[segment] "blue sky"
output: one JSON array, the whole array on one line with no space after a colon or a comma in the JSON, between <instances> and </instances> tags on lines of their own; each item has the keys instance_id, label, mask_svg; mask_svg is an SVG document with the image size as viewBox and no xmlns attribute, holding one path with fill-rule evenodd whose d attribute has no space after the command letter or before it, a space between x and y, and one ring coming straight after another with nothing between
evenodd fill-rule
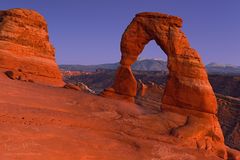
<instances>
[{"instance_id":1,"label":"blue sky","mask_svg":"<svg viewBox=\"0 0 240 160\"><path fill-rule=\"evenodd\" d=\"M202 58L205 64L212 62L240 65L240 0L234 0L229 1L223 0L135 0L120 0L118 1L110 0L33 0L0 0L0 9L5 10L11 8L26 8L33 9L39 12L44 16L48 23L49 32L51 41L56 49L56 56L58 64L94 64L116 62L120 60L120 40L123 32L136 13L146 11L160 12L179 16L184 20L183 29L189 40L192 47L198 51ZM166 57L160 48L154 42L150 42L145 48L140 57L154 58L159 57L165 59Z\"/></svg>"}]
</instances>

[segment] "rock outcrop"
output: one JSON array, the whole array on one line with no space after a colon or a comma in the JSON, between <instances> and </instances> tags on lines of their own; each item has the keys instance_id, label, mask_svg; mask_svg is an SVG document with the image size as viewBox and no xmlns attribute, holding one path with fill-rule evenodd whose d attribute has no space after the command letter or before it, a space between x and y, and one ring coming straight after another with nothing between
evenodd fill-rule
<instances>
[{"instance_id":1,"label":"rock outcrop","mask_svg":"<svg viewBox=\"0 0 240 160\"><path fill-rule=\"evenodd\" d=\"M217 113L224 135L226 144L232 148L227 147L228 157L228 159L232 159L237 160L240 158L240 154L239 149L240 143L239 145L240 139L239 140L240 134L240 127L239 123L240 113L238 109L240 100L236 99L238 98L233 98L217 94L218 108L218 115ZM142 81L138 81L138 90L137 95L135 98L135 102L139 105L149 113L151 113L155 114L159 113L161 104L162 104L161 99L163 95L164 91L164 86L160 85L151 82L147 82L145 85ZM234 148L238 150L236 150L232 149Z\"/></svg>"},{"instance_id":2,"label":"rock outcrop","mask_svg":"<svg viewBox=\"0 0 240 160\"><path fill-rule=\"evenodd\" d=\"M66 83L64 87L64 88L69 89L77 90L78 91L82 91L87 93L96 94L95 91L91 90L88 86L81 82L76 83L78 84Z\"/></svg>"},{"instance_id":3,"label":"rock outcrop","mask_svg":"<svg viewBox=\"0 0 240 160\"><path fill-rule=\"evenodd\" d=\"M1 113L0 120L0 148L0 160L22 159L27 160L41 160L45 159L54 160L82 160L86 159L97 160L222 160L212 153L211 142L207 143L208 150L204 150L204 143L198 142L198 150L194 147L189 146L189 140L169 136L169 134L173 128L184 125L186 121L186 116L169 112L152 113L152 108L137 105L133 103L129 103L108 99L93 95L68 89L51 87L0 78L0 84L1 88L0 97L0 109ZM239 152L228 148L229 160L239 160ZM148 96L148 88L157 91L156 86L149 86L144 94Z\"/></svg>"},{"instance_id":4,"label":"rock outcrop","mask_svg":"<svg viewBox=\"0 0 240 160\"><path fill-rule=\"evenodd\" d=\"M55 61L55 49L49 41L48 31L46 22L44 18L38 13L32 10L22 9L12 9L5 11L0 11L0 69L5 72L9 78L39 83L54 86L63 86L64 84L59 70L57 65Z\"/></svg>"},{"instance_id":5,"label":"rock outcrop","mask_svg":"<svg viewBox=\"0 0 240 160\"><path fill-rule=\"evenodd\" d=\"M137 83L131 71L131 65L135 62L147 43L152 40L155 40L168 57L168 64L169 74L166 89L163 98L163 104L167 104L164 106L176 106L187 109L200 111L208 113L216 113L216 99L211 86L208 81L208 77L199 55L195 50L191 48L189 43L185 35L180 29L182 25L182 20L178 17L157 13L141 13L136 15L136 16L126 30L122 37L121 46L122 57L120 63L121 65L118 70L115 78L115 82L111 90L116 94L129 96L130 98L136 96L137 87Z\"/></svg>"},{"instance_id":6,"label":"rock outcrop","mask_svg":"<svg viewBox=\"0 0 240 160\"><path fill-rule=\"evenodd\" d=\"M240 99L222 95L220 94L216 94L218 105L218 111L217 116L219 120L225 139L225 144L230 147L235 149L240 150ZM144 82L139 81L138 84L138 91L137 95L135 99L136 104L148 109L148 112L156 114L157 113L159 113L162 102L161 99L164 93L164 86L160 85L150 82L145 82L146 84L142 83Z\"/></svg>"},{"instance_id":7,"label":"rock outcrop","mask_svg":"<svg viewBox=\"0 0 240 160\"><path fill-rule=\"evenodd\" d=\"M102 94L103 96L126 100L133 102L137 92L137 82L131 70L131 65L135 62L147 43L152 40L155 40L168 57L168 67L169 73L167 82L162 101L162 106L161 106L163 113L173 112L183 115L186 121L182 124L171 128L170 135L183 139L190 145L195 146L199 149L207 150L212 152L222 158L227 158L227 152L224 143L224 138L216 115L217 103L215 95L209 82L205 68L197 51L191 48L187 38L181 30L182 20L178 17L168 15L159 13L154 13L146 12L137 14L125 31L122 37L121 44L121 49L122 55L119 67L115 77L115 81L112 87L105 90Z\"/></svg>"}]
</instances>

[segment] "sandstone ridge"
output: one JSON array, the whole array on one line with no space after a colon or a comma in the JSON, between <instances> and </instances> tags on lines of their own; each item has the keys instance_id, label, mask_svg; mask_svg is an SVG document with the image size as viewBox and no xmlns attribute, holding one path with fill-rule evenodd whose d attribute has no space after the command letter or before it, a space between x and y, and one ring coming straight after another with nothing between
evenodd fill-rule
<instances>
[{"instance_id":1,"label":"sandstone ridge","mask_svg":"<svg viewBox=\"0 0 240 160\"><path fill-rule=\"evenodd\" d=\"M35 11L26 9L12 9L4 11L0 11L0 69L6 73L11 79L15 79L34 82L54 86L63 86L64 84L59 70L57 65L55 61L55 50L49 40L47 24L44 18L40 14Z\"/></svg>"}]
</instances>

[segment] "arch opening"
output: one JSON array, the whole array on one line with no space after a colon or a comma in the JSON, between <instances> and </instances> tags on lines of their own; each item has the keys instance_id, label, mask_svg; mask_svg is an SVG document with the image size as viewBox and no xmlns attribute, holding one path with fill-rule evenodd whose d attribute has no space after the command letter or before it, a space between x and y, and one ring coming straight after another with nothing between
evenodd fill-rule
<instances>
[{"instance_id":1,"label":"arch opening","mask_svg":"<svg viewBox=\"0 0 240 160\"><path fill-rule=\"evenodd\" d=\"M145 46L143 50L140 54L138 58L138 61L148 59L152 60L156 60L167 61L167 56L161 48L162 47L159 47L155 40L152 40L148 42Z\"/></svg>"},{"instance_id":2,"label":"arch opening","mask_svg":"<svg viewBox=\"0 0 240 160\"><path fill-rule=\"evenodd\" d=\"M154 113L158 113L160 109L160 107L162 103L162 98L164 94L165 87L167 80L168 73L167 64L167 56L166 54L156 42L155 40L152 40L144 46L143 51L139 54L138 59L131 67L133 74L136 79L137 83L137 93L135 99L135 103L143 107L143 108L148 110L148 112Z\"/></svg>"},{"instance_id":3,"label":"arch opening","mask_svg":"<svg viewBox=\"0 0 240 160\"><path fill-rule=\"evenodd\" d=\"M166 54L168 58L167 65L169 71L166 86L162 93L162 98L155 97L161 101L161 110L166 113L165 111L179 113L186 116L186 124L183 126L175 127L171 129L171 135L179 137L193 137L196 135L202 135L199 137L205 139L209 134L213 135L217 135L219 141L223 144L223 136L219 129L220 129L219 125L214 117L216 112L217 105L214 93L208 79L206 71L197 52L190 45L186 37L180 28L182 25L182 20L177 17L159 13L146 12L137 14L125 31L122 37L121 44L121 51L122 55L119 68L116 73L114 83L111 88L105 90L102 94L103 96L135 102L134 99L136 97L137 89L137 82L130 67L135 62L147 43L153 39L155 40L158 45ZM157 93L156 95L150 95L149 99L155 96L161 96ZM202 131L198 132L200 127ZM149 110L145 108L147 112L147 114ZM211 129L213 125L215 129Z\"/></svg>"},{"instance_id":4,"label":"arch opening","mask_svg":"<svg viewBox=\"0 0 240 160\"><path fill-rule=\"evenodd\" d=\"M145 45L142 51L139 55L137 60L131 66L132 71L134 76L138 82L140 81L146 84L150 84L154 83L158 85L165 85L167 79L166 77L168 72L167 65L167 56L164 52L157 44L154 39L150 41ZM153 78L156 77L158 78Z\"/></svg>"},{"instance_id":5,"label":"arch opening","mask_svg":"<svg viewBox=\"0 0 240 160\"><path fill-rule=\"evenodd\" d=\"M121 57L120 66L117 70L114 83L111 88L105 90L104 95L108 94L111 96L134 102L134 98L137 93L137 82L130 67L137 61L138 56L140 55L144 48L151 40L155 40L157 44L164 52L168 58L167 64L169 72L162 101L165 107L169 107L173 106L177 108L182 108L190 110L195 110L210 113L216 113L216 98L208 80L207 74L201 59L196 51L190 47L190 45L185 35L181 30L182 22L181 18L158 13L141 13L136 15L136 16L127 28L124 33L121 40L121 51L122 55Z\"/></svg>"}]
</instances>

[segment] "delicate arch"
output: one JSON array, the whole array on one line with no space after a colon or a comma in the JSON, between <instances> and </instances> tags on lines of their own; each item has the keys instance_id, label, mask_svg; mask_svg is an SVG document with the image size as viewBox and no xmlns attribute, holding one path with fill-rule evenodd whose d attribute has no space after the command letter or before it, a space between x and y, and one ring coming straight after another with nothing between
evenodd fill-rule
<instances>
[{"instance_id":1,"label":"delicate arch","mask_svg":"<svg viewBox=\"0 0 240 160\"><path fill-rule=\"evenodd\" d=\"M182 25L182 20L178 17L157 13L141 13L136 15L136 16L124 32L121 42L121 49L122 55L119 67L115 77L115 81L112 87L104 91L104 95L108 96L123 97L123 99L132 100L135 95L136 97L137 87L137 83L132 73L130 66L135 62L147 43L152 40L155 40L168 57L168 64L169 74L165 90L162 101L163 109L171 109L175 107L191 110L195 110L210 113L216 113L216 98L208 79L205 69L197 52L191 48L189 43L185 35L180 29Z\"/></svg>"}]
</instances>

